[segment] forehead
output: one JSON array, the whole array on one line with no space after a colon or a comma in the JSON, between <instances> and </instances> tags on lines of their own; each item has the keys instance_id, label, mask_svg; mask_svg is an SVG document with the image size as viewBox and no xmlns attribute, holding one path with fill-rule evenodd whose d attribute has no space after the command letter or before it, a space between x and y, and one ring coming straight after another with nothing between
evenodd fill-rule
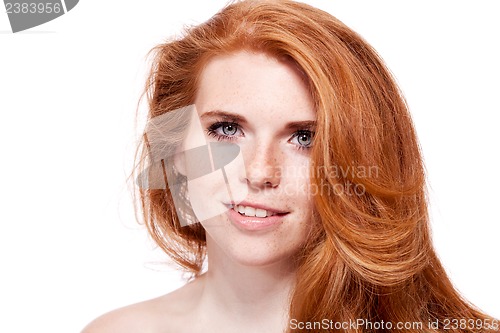
<instances>
[{"instance_id":1,"label":"forehead","mask_svg":"<svg viewBox=\"0 0 500 333\"><path fill-rule=\"evenodd\" d=\"M214 57L207 64L200 76L195 103L200 113L218 109L226 109L247 114L264 112L266 113L286 115L288 119L296 114L302 119L314 120L315 116L312 100L308 90L303 75L291 61L279 60L262 53L254 53L246 51L242 51L232 54Z\"/></svg>"}]
</instances>

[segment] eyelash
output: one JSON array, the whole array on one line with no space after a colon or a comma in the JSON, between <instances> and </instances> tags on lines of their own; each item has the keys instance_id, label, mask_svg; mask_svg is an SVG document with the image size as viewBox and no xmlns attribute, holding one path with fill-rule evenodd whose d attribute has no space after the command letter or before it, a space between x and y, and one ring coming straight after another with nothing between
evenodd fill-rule
<instances>
[{"instance_id":1,"label":"eyelash","mask_svg":"<svg viewBox=\"0 0 500 333\"><path fill-rule=\"evenodd\" d=\"M230 140L235 140L236 136L234 135L230 135L222 134L218 133L218 130L226 126L232 126L236 127L237 130L239 130L239 126L238 124L234 122L222 121L217 121L208 127L206 131L208 135L215 138L219 141L225 140L232 141Z\"/></svg>"},{"instance_id":2,"label":"eyelash","mask_svg":"<svg viewBox=\"0 0 500 333\"><path fill-rule=\"evenodd\" d=\"M232 135L222 134L217 131L221 130L224 127L228 126L232 126L236 128L236 132L241 131L239 124L235 122L227 121L217 121L209 126L206 130L208 136L213 137L219 141L230 141L235 140L237 136L236 134ZM309 130L297 130L289 141L293 139L297 138L302 135L309 135L312 141L314 137L314 132ZM299 150L303 150L312 148L312 142L308 146L304 146L299 144L294 146Z\"/></svg>"}]
</instances>

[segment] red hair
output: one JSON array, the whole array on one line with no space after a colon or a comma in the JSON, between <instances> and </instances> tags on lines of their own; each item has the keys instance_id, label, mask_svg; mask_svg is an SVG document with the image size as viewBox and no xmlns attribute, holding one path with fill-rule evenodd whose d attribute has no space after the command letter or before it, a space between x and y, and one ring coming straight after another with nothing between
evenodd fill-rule
<instances>
[{"instance_id":1,"label":"red hair","mask_svg":"<svg viewBox=\"0 0 500 333\"><path fill-rule=\"evenodd\" d=\"M493 319L483 314L464 300L453 287L434 251L430 236L424 167L416 134L405 100L390 73L377 53L358 35L330 14L304 4L285 1L242 1L229 5L205 23L189 29L183 37L158 46L147 88L150 119L193 103L199 75L208 61L215 56L243 50L262 52L278 58L288 57L300 68L307 80L317 114L317 125L311 157L311 182L316 189L314 231L298 258L297 282L290 302L290 319L299 322L318 322L325 318L339 323L364 319L373 322L421 322L424 326L406 329L392 328L390 332L444 332L443 321L447 319L465 319L480 322ZM140 189L139 194L147 227L154 241L180 265L196 277L200 274L206 253L205 233L200 223L181 228L169 190ZM456 328L450 327L447 332L480 332L479 323ZM375 331L366 327L343 330L347 332L362 332ZM148 156L147 142L143 142L142 161ZM427 327L429 321L440 321L439 329ZM302 332L318 332L322 329L301 329ZM352 193L352 184L362 191ZM172 133L172 142L179 141Z\"/></svg>"}]
</instances>

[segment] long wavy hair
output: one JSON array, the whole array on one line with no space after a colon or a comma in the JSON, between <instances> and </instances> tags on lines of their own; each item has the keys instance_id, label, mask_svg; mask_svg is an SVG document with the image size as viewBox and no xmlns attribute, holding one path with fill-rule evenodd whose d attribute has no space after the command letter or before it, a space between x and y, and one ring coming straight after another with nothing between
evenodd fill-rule
<instances>
[{"instance_id":1,"label":"long wavy hair","mask_svg":"<svg viewBox=\"0 0 500 333\"><path fill-rule=\"evenodd\" d=\"M152 68L146 88L149 106L149 120L168 112L193 104L199 76L207 62L213 57L243 50L262 52L274 57L291 59L305 75L317 115L317 124L311 156L311 184L320 190L314 194L316 232L312 233L300 255L295 288L291 296L289 317L296 322L321 322L324 318L339 323L352 322L361 319L372 322L411 323L421 322L424 326L385 329L392 332L483 332L487 322L493 320L465 301L453 287L431 244L424 167L416 134L405 100L389 71L374 49L357 34L330 14L305 4L285 0L255 1L250 0L231 3L205 23L187 29L183 36L155 47ZM200 275L206 254L205 231L199 223L182 227L179 221L169 189L151 189L139 188L138 192L146 226L155 242L177 263L195 278ZM375 328L366 325L359 327L330 327L302 328L301 332L339 331L350 332L373 332ZM143 170L146 164L149 146L145 136L138 157L138 171ZM468 324L443 326L452 319L468 320ZM165 133L168 142L179 142L179 134ZM358 193L343 190L349 185L364 189ZM438 321L439 327L427 325Z\"/></svg>"}]
</instances>

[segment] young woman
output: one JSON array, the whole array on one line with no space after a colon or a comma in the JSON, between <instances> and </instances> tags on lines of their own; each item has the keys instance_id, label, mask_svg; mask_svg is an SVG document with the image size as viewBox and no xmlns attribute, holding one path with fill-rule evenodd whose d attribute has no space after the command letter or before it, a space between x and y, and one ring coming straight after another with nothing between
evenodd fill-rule
<instances>
[{"instance_id":1,"label":"young woman","mask_svg":"<svg viewBox=\"0 0 500 333\"><path fill-rule=\"evenodd\" d=\"M453 287L435 253L430 238L423 163L414 128L404 100L396 84L376 52L360 37L331 15L307 5L290 1L250 1L229 5L208 21L187 31L184 37L159 46L147 88L150 111L138 171L139 182L138 191L147 227L156 243L183 268L192 274L192 281L170 294L111 312L91 323L83 332L382 332L494 332L500 330L498 321L482 313L464 300Z\"/></svg>"}]
</instances>

